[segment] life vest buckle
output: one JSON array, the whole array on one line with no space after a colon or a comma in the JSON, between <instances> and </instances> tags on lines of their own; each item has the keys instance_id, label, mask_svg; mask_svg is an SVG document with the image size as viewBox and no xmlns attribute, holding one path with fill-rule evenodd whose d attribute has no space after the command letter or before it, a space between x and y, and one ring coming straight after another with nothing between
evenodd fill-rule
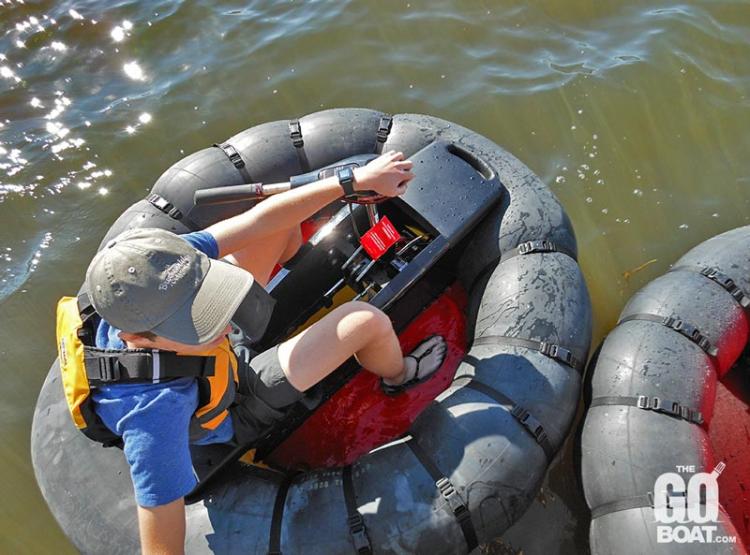
<instances>
[{"instance_id":1,"label":"life vest buckle","mask_svg":"<svg viewBox=\"0 0 750 555\"><path fill-rule=\"evenodd\" d=\"M99 374L98 381L102 383L109 383L119 381L121 377L119 363L115 357L98 357Z\"/></svg>"}]
</instances>

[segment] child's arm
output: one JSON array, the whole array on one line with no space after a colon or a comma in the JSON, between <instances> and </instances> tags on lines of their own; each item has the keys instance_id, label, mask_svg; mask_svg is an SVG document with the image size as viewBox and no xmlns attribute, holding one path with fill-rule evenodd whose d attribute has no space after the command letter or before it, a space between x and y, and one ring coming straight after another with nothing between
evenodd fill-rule
<instances>
[{"instance_id":1,"label":"child's arm","mask_svg":"<svg viewBox=\"0 0 750 555\"><path fill-rule=\"evenodd\" d=\"M261 202L248 211L210 226L206 230L215 238L219 248L219 257L242 250L254 242L264 237L295 226L311 216L324 207L342 196L343 192L336 177L330 177L271 197ZM400 195L405 191L406 183L414 176L410 171L413 164L404 158L402 153L392 151L382 155L365 166L354 170L356 190L371 190L388 197Z\"/></svg>"},{"instance_id":2,"label":"child's arm","mask_svg":"<svg viewBox=\"0 0 750 555\"><path fill-rule=\"evenodd\" d=\"M147 508L138 506L138 518L142 553L146 555L157 554L162 555L180 555L184 553L185 530L185 520L184 499L180 498L172 502L155 507Z\"/></svg>"}]
</instances>

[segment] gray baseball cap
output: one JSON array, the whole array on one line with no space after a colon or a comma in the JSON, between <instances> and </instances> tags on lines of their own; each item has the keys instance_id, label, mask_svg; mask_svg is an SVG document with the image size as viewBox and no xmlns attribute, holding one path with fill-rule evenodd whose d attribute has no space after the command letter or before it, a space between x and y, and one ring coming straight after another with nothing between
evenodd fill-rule
<instances>
[{"instance_id":1,"label":"gray baseball cap","mask_svg":"<svg viewBox=\"0 0 750 555\"><path fill-rule=\"evenodd\" d=\"M253 285L254 279L250 273L229 263L211 259L178 236L165 230L152 228L128 230L109 242L94 257L86 273L86 286L92 303L98 314L113 326L132 333L148 331L178 342L195 345L211 341L222 332Z\"/></svg>"}]
</instances>

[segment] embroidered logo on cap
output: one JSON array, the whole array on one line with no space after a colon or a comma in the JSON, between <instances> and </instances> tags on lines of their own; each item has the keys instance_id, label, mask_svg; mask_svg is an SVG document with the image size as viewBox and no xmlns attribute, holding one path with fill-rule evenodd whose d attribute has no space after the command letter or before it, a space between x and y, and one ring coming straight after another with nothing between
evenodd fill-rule
<instances>
[{"instance_id":1,"label":"embroidered logo on cap","mask_svg":"<svg viewBox=\"0 0 750 555\"><path fill-rule=\"evenodd\" d=\"M173 287L185 275L189 269L190 260L187 256L183 255L173 264L166 267L163 280L158 289L165 292L169 287Z\"/></svg>"}]
</instances>

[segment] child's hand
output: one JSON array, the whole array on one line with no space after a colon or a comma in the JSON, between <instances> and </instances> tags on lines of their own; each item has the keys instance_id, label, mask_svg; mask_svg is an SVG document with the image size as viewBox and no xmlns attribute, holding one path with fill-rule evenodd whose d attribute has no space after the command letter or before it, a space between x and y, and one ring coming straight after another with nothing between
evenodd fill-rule
<instances>
[{"instance_id":1,"label":"child's hand","mask_svg":"<svg viewBox=\"0 0 750 555\"><path fill-rule=\"evenodd\" d=\"M388 151L364 166L354 170L355 183L354 189L360 191L369 190L374 191L384 196L393 197L403 194L406 190L407 184L415 175L410 171L413 165L411 161L405 160L402 152Z\"/></svg>"}]
</instances>

